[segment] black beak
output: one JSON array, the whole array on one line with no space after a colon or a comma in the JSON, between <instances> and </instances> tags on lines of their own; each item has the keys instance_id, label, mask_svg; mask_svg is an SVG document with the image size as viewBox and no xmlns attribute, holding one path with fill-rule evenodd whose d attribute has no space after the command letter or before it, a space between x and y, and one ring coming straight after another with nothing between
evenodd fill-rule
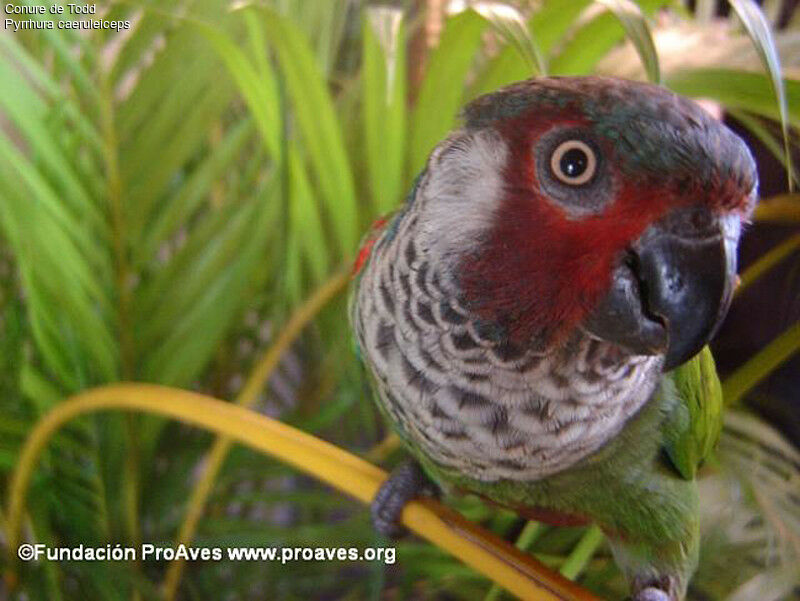
<instances>
[{"instance_id":1,"label":"black beak","mask_svg":"<svg viewBox=\"0 0 800 601\"><path fill-rule=\"evenodd\" d=\"M665 356L664 371L668 371L690 359L714 336L730 305L736 273L736 252L740 231L740 218L734 215L718 217L703 207L675 210L645 231L622 256L613 274L612 289L586 322L586 329L599 338L615 343L637 354Z\"/></svg>"}]
</instances>

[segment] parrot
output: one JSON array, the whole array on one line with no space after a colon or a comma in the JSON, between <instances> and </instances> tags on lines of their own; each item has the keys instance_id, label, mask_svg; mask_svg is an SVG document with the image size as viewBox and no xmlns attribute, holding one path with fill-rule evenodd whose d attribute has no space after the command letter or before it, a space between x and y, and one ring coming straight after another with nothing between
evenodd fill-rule
<instances>
[{"instance_id":1,"label":"parrot","mask_svg":"<svg viewBox=\"0 0 800 601\"><path fill-rule=\"evenodd\" d=\"M371 503L372 522L379 532L396 537L404 505L432 488L448 494L472 494L529 518L559 525L596 524L606 535L614 558L627 580L633 601L679 601L684 599L699 557L699 503L695 473L712 451L721 429L723 402L716 370L708 345L725 317L737 282L737 243L756 205L758 181L755 163L744 141L697 104L658 85L608 77L539 77L510 85L474 100L463 109L459 126L432 150L408 197L396 213L378 222L366 237L355 265L349 313L355 341L378 407L411 456L386 478Z\"/></svg>"}]
</instances>

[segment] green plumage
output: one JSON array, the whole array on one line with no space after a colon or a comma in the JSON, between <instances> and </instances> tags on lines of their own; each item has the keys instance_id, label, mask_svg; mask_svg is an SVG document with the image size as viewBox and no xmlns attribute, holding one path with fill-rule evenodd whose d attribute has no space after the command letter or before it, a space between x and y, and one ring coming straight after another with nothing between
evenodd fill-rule
<instances>
[{"instance_id":1,"label":"green plumage","mask_svg":"<svg viewBox=\"0 0 800 601\"><path fill-rule=\"evenodd\" d=\"M719 436L722 422L722 394L711 351L706 346L702 352L682 366L665 375L653 398L625 427L619 435L600 450L566 471L541 481L526 483L511 481L480 482L457 473L449 473L432 464L420 453L415 455L430 477L451 491L468 490L515 510L534 508L596 522L608 535L617 562L632 582L658 582L676 598L682 598L697 562L699 549L698 499L695 477L698 468L711 454Z\"/></svg>"},{"instance_id":2,"label":"green plumage","mask_svg":"<svg viewBox=\"0 0 800 601\"><path fill-rule=\"evenodd\" d=\"M718 441L722 426L722 417L723 403L722 392L713 357L707 345L696 357L669 373L666 378L674 387L674 393L680 401L674 413L674 419L665 430L666 449L670 459L682 476L688 479L694 478L698 468L710 455Z\"/></svg>"}]
</instances>

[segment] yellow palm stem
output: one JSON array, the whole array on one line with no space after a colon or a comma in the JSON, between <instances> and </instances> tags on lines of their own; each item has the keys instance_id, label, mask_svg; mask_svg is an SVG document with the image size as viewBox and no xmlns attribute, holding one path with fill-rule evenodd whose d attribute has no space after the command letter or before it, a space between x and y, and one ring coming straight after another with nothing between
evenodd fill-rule
<instances>
[{"instance_id":1,"label":"yellow palm stem","mask_svg":"<svg viewBox=\"0 0 800 601\"><path fill-rule=\"evenodd\" d=\"M246 407L251 407L256 401L259 395L283 356L309 322L313 320L320 310L346 287L350 279L349 270L343 270L330 278L295 311L274 342L257 361L234 403ZM193 540L218 474L233 443L230 436L221 436L216 439L202 464L204 468L193 488L177 538L176 547L181 544L189 546ZM186 561L177 557L168 566L162 588L165 601L172 601L176 595Z\"/></svg>"},{"instance_id":2,"label":"yellow palm stem","mask_svg":"<svg viewBox=\"0 0 800 601\"><path fill-rule=\"evenodd\" d=\"M772 340L726 378L722 385L723 397L727 406L734 406L741 401L745 395L773 372L793 355L800 350L800 320Z\"/></svg>"},{"instance_id":3,"label":"yellow palm stem","mask_svg":"<svg viewBox=\"0 0 800 601\"><path fill-rule=\"evenodd\" d=\"M789 194L788 193L761 200L756 208L754 215L754 221L769 222L786 225L794 223L800 222L800 194L797 193Z\"/></svg>"},{"instance_id":4,"label":"yellow palm stem","mask_svg":"<svg viewBox=\"0 0 800 601\"><path fill-rule=\"evenodd\" d=\"M282 423L239 406L196 393L149 384L119 384L90 390L72 397L57 405L36 424L22 449L11 483L7 516L7 537L10 553L15 553L19 541L26 494L41 453L55 432L74 417L102 410L140 411L169 417L227 436L232 440L274 457L365 503L369 503L386 476L384 471L329 443ZM596 598L573 583L554 573L507 543L484 531L454 512L432 500L425 499L408 503L402 515L403 522L409 529L447 551L522 599L549 601L561 600L590 601ZM11 587L15 581L15 560L11 556L5 582Z\"/></svg>"},{"instance_id":5,"label":"yellow palm stem","mask_svg":"<svg viewBox=\"0 0 800 601\"><path fill-rule=\"evenodd\" d=\"M796 234L788 238L767 252L746 269L741 275L739 285L736 290L736 295L740 294L773 267L800 248L800 234Z\"/></svg>"},{"instance_id":6,"label":"yellow palm stem","mask_svg":"<svg viewBox=\"0 0 800 601\"><path fill-rule=\"evenodd\" d=\"M398 435L393 432L389 432L380 442L375 445L364 454L364 458L369 461L380 464L393 452L402 446L402 442Z\"/></svg>"}]
</instances>

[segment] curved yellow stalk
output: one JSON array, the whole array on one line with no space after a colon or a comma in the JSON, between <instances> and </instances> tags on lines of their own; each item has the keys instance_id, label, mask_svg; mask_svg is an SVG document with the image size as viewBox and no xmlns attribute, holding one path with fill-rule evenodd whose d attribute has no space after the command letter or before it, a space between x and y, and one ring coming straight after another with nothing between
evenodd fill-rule
<instances>
[{"instance_id":1,"label":"curved yellow stalk","mask_svg":"<svg viewBox=\"0 0 800 601\"><path fill-rule=\"evenodd\" d=\"M780 224L788 224L800 222L800 194L796 193L788 193L761 200L756 208L753 216L755 221L779 223Z\"/></svg>"},{"instance_id":2,"label":"curved yellow stalk","mask_svg":"<svg viewBox=\"0 0 800 601\"><path fill-rule=\"evenodd\" d=\"M306 326L319 312L322 308L345 288L350 278L350 270L343 270L330 278L295 311L274 342L257 361L234 403L246 407L252 406L284 354ZM204 468L193 488L192 493L187 504L187 509L177 537L176 547L180 544L190 546L219 472L230 450L233 440L228 436L221 436L216 439L202 464ZM162 587L165 601L172 601L176 595L185 563L183 558L175 558L168 566Z\"/></svg>"},{"instance_id":3,"label":"curved yellow stalk","mask_svg":"<svg viewBox=\"0 0 800 601\"><path fill-rule=\"evenodd\" d=\"M11 483L7 516L7 538L10 552L14 553L19 542L26 493L41 453L54 433L68 421L80 415L103 410L141 411L173 418L227 436L232 440L274 457L365 503L369 503L387 474L381 469L327 442L240 406L192 392L148 384L119 384L90 390L72 397L57 405L36 424L23 448ZM409 503L402 514L403 522L409 529L447 551L522 599L547 601L562 600L589 601L597 599L577 585L554 573L507 543L488 533L433 500L426 499ZM6 582L14 583L15 561L12 556Z\"/></svg>"},{"instance_id":4,"label":"curved yellow stalk","mask_svg":"<svg viewBox=\"0 0 800 601\"><path fill-rule=\"evenodd\" d=\"M773 339L724 380L722 384L723 397L727 406L734 406L741 401L745 395L793 355L800 350L800 320Z\"/></svg>"},{"instance_id":5,"label":"curved yellow stalk","mask_svg":"<svg viewBox=\"0 0 800 601\"><path fill-rule=\"evenodd\" d=\"M385 437L366 452L363 456L368 461L380 464L394 451L402 446L402 442L398 435L390 431Z\"/></svg>"},{"instance_id":6,"label":"curved yellow stalk","mask_svg":"<svg viewBox=\"0 0 800 601\"><path fill-rule=\"evenodd\" d=\"M788 238L767 252L752 264L741 274L740 283L736 290L736 295L740 294L759 278L784 259L800 248L800 234L796 234Z\"/></svg>"}]
</instances>

